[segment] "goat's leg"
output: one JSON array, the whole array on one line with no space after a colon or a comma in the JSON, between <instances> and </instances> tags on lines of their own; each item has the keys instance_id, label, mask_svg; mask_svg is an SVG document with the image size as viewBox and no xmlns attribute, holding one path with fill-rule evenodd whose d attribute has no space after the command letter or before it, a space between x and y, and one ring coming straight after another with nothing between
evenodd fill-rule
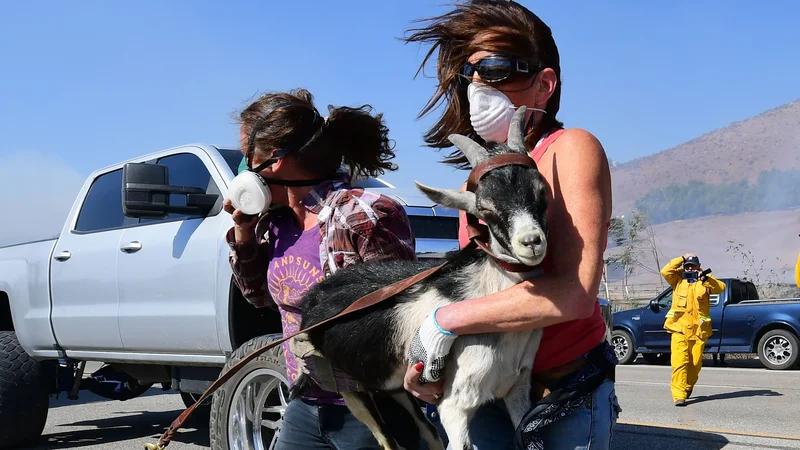
<instances>
[{"instance_id":1,"label":"goat's leg","mask_svg":"<svg viewBox=\"0 0 800 450\"><path fill-rule=\"evenodd\" d=\"M392 394L393 398L406 409L413 418L422 438L426 443L430 450L444 450L444 445L441 439L438 435L438 432L434 425L430 423L416 402L415 398L407 391Z\"/></svg>"},{"instance_id":2,"label":"goat's leg","mask_svg":"<svg viewBox=\"0 0 800 450\"><path fill-rule=\"evenodd\" d=\"M453 397L443 398L437 407L441 420L442 425L447 435L449 441L448 448L455 450L473 450L472 442L469 433L469 423L474 416L479 406L471 402L465 402Z\"/></svg>"},{"instance_id":3,"label":"goat's leg","mask_svg":"<svg viewBox=\"0 0 800 450\"><path fill-rule=\"evenodd\" d=\"M396 441L390 434L389 430L382 418L378 409L375 404L374 400L370 394L361 392L342 392L341 394L347 406L356 418L367 426L370 430L383 450L400 450L400 447Z\"/></svg>"},{"instance_id":4,"label":"goat's leg","mask_svg":"<svg viewBox=\"0 0 800 450\"><path fill-rule=\"evenodd\" d=\"M531 388L531 372L533 363L540 344L543 332L540 328L532 331L525 346L521 361L521 366L518 370L518 376L513 386L506 395L504 399L506 406L515 429L517 428L525 415L531 407L531 400L530 396Z\"/></svg>"},{"instance_id":5,"label":"goat's leg","mask_svg":"<svg viewBox=\"0 0 800 450\"><path fill-rule=\"evenodd\" d=\"M513 425L516 430L525 415L531 409L531 401L530 397L531 387L531 378L530 369L523 368L516 381L504 399L504 401Z\"/></svg>"}]
</instances>

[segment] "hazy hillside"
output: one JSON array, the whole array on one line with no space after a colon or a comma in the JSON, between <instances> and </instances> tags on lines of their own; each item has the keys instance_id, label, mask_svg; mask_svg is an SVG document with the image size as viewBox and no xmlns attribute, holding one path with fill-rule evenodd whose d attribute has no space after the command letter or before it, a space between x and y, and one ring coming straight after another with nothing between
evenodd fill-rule
<instances>
[{"instance_id":1,"label":"hazy hillside","mask_svg":"<svg viewBox=\"0 0 800 450\"><path fill-rule=\"evenodd\" d=\"M701 181L711 184L736 181L746 178L753 183L762 171L774 169L787 170L800 168L800 99L707 134L673 148L612 167L612 179L615 216L625 214L632 210L637 199L653 189L663 188L672 183L682 184L691 181ZM691 170L686 170L686 166L681 161L703 160L711 164L701 164Z\"/></svg>"},{"instance_id":2,"label":"hazy hillside","mask_svg":"<svg viewBox=\"0 0 800 450\"><path fill-rule=\"evenodd\" d=\"M704 267L711 267L716 275L722 277L743 277L745 268L755 266L763 280L793 283L793 271L800 249L800 209L751 213L728 216L716 216L661 224L654 227L661 255L659 263L663 265L671 258L693 251L699 256ZM633 284L648 283L658 283L661 277L656 274L657 267L652 257L645 257L642 262L652 271L641 270L628 281ZM731 239L743 245L744 249L750 251L755 264L749 265L733 252L727 252ZM615 271L610 274L610 281L619 281L622 276L621 272ZM607 252L607 256L617 251L611 247Z\"/></svg>"}]
</instances>

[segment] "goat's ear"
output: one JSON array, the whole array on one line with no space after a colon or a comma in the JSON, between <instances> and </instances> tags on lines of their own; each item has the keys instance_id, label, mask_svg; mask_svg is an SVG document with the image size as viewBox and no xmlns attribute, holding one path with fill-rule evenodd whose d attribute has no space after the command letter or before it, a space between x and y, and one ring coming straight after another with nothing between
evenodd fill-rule
<instances>
[{"instance_id":1,"label":"goat's ear","mask_svg":"<svg viewBox=\"0 0 800 450\"><path fill-rule=\"evenodd\" d=\"M524 154L527 154L525 143L525 120L527 108L526 106L520 106L514 114L509 129L507 139L507 144L513 151Z\"/></svg>"},{"instance_id":2,"label":"goat's ear","mask_svg":"<svg viewBox=\"0 0 800 450\"><path fill-rule=\"evenodd\" d=\"M465 211L471 214L475 214L476 210L476 198L474 192L446 189L440 189L426 186L420 183L415 181L416 186L424 195L437 204L450 209L455 209Z\"/></svg>"}]
</instances>

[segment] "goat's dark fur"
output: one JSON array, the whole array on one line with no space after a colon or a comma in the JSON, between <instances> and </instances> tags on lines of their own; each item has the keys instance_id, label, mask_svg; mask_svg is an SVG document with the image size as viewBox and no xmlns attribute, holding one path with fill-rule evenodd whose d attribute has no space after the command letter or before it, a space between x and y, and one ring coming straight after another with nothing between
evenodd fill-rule
<instances>
[{"instance_id":1,"label":"goat's dark fur","mask_svg":"<svg viewBox=\"0 0 800 450\"><path fill-rule=\"evenodd\" d=\"M353 313L329 325L308 333L311 344L330 360L332 364L357 379L370 389L384 390L396 367L406 362L406 354L392 340L398 333L394 319L394 309L397 304L417 300L414 294L430 285L449 298L463 300L464 294L461 288L466 280L460 279L463 268L487 257L482 251L471 250L450 255L451 263L421 283L367 310ZM303 300L301 328L307 328L339 313L359 298L385 286L404 279L437 265L440 261L387 261L350 266L337 272L331 279L336 282L318 284L308 291ZM353 349L358 349L359 357L354 359L351 353Z\"/></svg>"}]
</instances>

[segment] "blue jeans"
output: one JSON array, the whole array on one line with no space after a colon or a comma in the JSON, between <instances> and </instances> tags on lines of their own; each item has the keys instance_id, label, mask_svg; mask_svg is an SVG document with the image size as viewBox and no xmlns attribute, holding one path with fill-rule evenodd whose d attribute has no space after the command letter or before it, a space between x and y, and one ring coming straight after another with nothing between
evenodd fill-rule
<instances>
[{"instance_id":1,"label":"blue jeans","mask_svg":"<svg viewBox=\"0 0 800 450\"><path fill-rule=\"evenodd\" d=\"M606 379L591 396L591 404L565 417L542 429L544 440L544 448L548 450L609 450L613 432L620 410L613 381ZM480 408L469 424L470 435L475 450L508 450L513 448L515 430L502 401L498 400ZM444 432L437 422L440 434L444 437ZM458 450L452 449L448 446L448 450Z\"/></svg>"},{"instance_id":2,"label":"blue jeans","mask_svg":"<svg viewBox=\"0 0 800 450\"><path fill-rule=\"evenodd\" d=\"M301 399L297 399L290 402L286 409L275 450L295 450L299 449L322 450L381 450L370 430L353 415L346 406L332 405L320 405ZM379 409L384 420L391 429L391 434L399 440L400 445L410 450L419 448L419 435L411 418L400 405L392 401L379 403Z\"/></svg>"}]
</instances>

